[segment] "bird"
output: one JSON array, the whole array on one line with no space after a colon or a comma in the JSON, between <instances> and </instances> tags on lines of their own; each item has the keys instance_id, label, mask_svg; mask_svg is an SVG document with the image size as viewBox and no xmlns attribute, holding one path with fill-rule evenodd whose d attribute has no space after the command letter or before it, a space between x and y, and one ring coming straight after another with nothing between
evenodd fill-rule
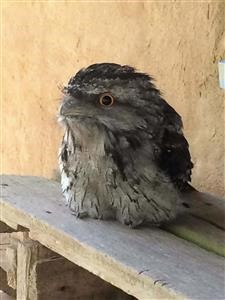
<instances>
[{"instance_id":1,"label":"bird","mask_svg":"<svg viewBox=\"0 0 225 300\"><path fill-rule=\"evenodd\" d=\"M95 63L78 71L69 81L62 91L63 95L59 110L59 121L65 130L59 152L59 167L61 175L61 187L66 203L77 218L91 218L103 220L116 220L134 229L143 223L157 226L174 220L177 216L182 199L182 195L192 188L190 183L193 165L189 149L189 145L183 133L183 123L181 117L172 106L168 104L155 84L153 77L130 66L113 63Z\"/></svg>"}]
</instances>

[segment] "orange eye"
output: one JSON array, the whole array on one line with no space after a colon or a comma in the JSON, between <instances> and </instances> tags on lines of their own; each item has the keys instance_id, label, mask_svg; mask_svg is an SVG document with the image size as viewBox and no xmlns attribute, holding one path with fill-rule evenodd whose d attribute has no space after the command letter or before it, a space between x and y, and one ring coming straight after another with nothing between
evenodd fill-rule
<instances>
[{"instance_id":1,"label":"orange eye","mask_svg":"<svg viewBox=\"0 0 225 300\"><path fill-rule=\"evenodd\" d=\"M101 95L99 99L99 103L103 106L108 106L108 107L113 105L114 101L114 97L110 94L109 93L105 93Z\"/></svg>"}]
</instances>

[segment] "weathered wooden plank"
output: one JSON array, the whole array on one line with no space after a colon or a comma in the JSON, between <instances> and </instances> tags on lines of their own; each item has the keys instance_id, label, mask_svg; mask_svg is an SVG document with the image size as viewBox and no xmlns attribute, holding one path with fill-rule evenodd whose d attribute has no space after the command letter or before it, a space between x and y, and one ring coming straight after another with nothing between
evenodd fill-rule
<instances>
[{"instance_id":1,"label":"weathered wooden plank","mask_svg":"<svg viewBox=\"0 0 225 300\"><path fill-rule=\"evenodd\" d=\"M204 220L198 218L191 215L184 215L179 217L173 222L163 227L166 230L178 236L194 243L205 249L215 253L224 257L225 257L225 231L211 224Z\"/></svg>"},{"instance_id":2,"label":"weathered wooden plank","mask_svg":"<svg viewBox=\"0 0 225 300\"><path fill-rule=\"evenodd\" d=\"M163 226L163 230L164 229L176 235L194 243L200 246L205 249L225 257L225 200L208 194L197 191L193 191L193 192L185 194L183 198L183 211L185 214L181 215L172 223Z\"/></svg>"},{"instance_id":3,"label":"weathered wooden plank","mask_svg":"<svg viewBox=\"0 0 225 300\"><path fill-rule=\"evenodd\" d=\"M187 298L192 299L224 299L224 274L225 260L221 257L208 252L188 242L174 236L157 228L144 228L137 230L132 230L114 222L107 222L92 220L80 220L75 218L64 205L61 194L59 184L45 179L34 177L4 176L2 180L5 185L2 194L1 208L2 212L1 219L6 222L12 220L21 225L30 229L30 236L56 252L107 281L140 299L162 298L179 299Z\"/></svg>"},{"instance_id":4,"label":"weathered wooden plank","mask_svg":"<svg viewBox=\"0 0 225 300\"><path fill-rule=\"evenodd\" d=\"M16 280L15 271L16 271L15 266L15 250L11 244L11 234L14 230L4 223L0 222L0 299L3 300L7 300L11 299L11 300L15 298L15 291L14 289L16 285L15 278ZM12 298L6 294L13 296L13 298ZM5 292L8 294L3 293Z\"/></svg>"},{"instance_id":5,"label":"weathered wooden plank","mask_svg":"<svg viewBox=\"0 0 225 300\"><path fill-rule=\"evenodd\" d=\"M6 272L7 276L7 281L9 286L15 289L16 288L16 284L17 260L17 242L15 241L21 241L25 239L28 233L29 232L13 232L12 233L10 229L9 232L0 233L0 267Z\"/></svg>"},{"instance_id":6,"label":"weathered wooden plank","mask_svg":"<svg viewBox=\"0 0 225 300\"><path fill-rule=\"evenodd\" d=\"M41 260L46 261L50 260L55 254L51 251L36 241L33 241L28 238L21 240L14 241L17 243L17 277L17 284L16 288L17 294L17 300L39 300L38 293L40 292L37 287L37 284L39 279L37 275L36 268L37 263ZM50 284L48 280L45 280L48 287Z\"/></svg>"},{"instance_id":7,"label":"weathered wooden plank","mask_svg":"<svg viewBox=\"0 0 225 300\"><path fill-rule=\"evenodd\" d=\"M133 300L136 299L84 269L78 266L35 241L30 240L27 232L14 232L10 233L0 233L0 266L7 272L7 281L4 286L9 286L17 290L17 300L27 299L32 300L47 300L75 299L86 300L90 299L97 300L103 300L107 299L118 300ZM1 276L0 281L2 281Z\"/></svg>"},{"instance_id":8,"label":"weathered wooden plank","mask_svg":"<svg viewBox=\"0 0 225 300\"><path fill-rule=\"evenodd\" d=\"M15 247L11 246L6 249L6 258L8 266L6 270L7 272L7 277L8 285L14 289L16 289L16 282L17 264L17 252Z\"/></svg>"},{"instance_id":9,"label":"weathered wooden plank","mask_svg":"<svg viewBox=\"0 0 225 300\"><path fill-rule=\"evenodd\" d=\"M17 300L29 300L29 285L28 287L29 281L29 274L31 259L32 252L31 247L32 247L32 243L28 243L30 244L29 246L25 244L21 243L18 243L17 252Z\"/></svg>"},{"instance_id":10,"label":"weathered wooden plank","mask_svg":"<svg viewBox=\"0 0 225 300\"><path fill-rule=\"evenodd\" d=\"M208 194L196 191L193 191L193 192L185 194L184 199L184 203L188 204L188 208L186 210L194 216L207 222L223 230L225 230L225 199L222 199L218 197Z\"/></svg>"}]
</instances>

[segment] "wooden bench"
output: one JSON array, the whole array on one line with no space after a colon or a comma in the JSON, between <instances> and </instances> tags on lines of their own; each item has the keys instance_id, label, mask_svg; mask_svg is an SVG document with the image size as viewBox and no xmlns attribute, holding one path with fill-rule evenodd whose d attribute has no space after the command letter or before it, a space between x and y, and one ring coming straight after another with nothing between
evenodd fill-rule
<instances>
[{"instance_id":1,"label":"wooden bench","mask_svg":"<svg viewBox=\"0 0 225 300\"><path fill-rule=\"evenodd\" d=\"M189 201L198 201L199 207L188 215L182 216L174 223L163 228L143 228L132 230L115 222L85 219L81 220L74 217L64 203L59 183L39 177L19 176L1 176L1 192L0 215L1 225L0 268L1 273L0 288L20 300L29 300L106 299L202 299L225 299L225 261L224 256L225 234L224 201L210 196L199 193L199 199L189 199Z\"/></svg>"}]
</instances>

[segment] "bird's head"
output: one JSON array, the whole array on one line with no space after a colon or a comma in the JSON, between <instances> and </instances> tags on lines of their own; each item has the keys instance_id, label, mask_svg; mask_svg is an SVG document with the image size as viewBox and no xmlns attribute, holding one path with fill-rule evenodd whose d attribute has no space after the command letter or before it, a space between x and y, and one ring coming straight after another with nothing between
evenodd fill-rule
<instances>
[{"instance_id":1,"label":"bird's head","mask_svg":"<svg viewBox=\"0 0 225 300\"><path fill-rule=\"evenodd\" d=\"M152 104L157 106L160 93L156 88L151 81L151 77L143 73L136 72L133 67L110 63L102 63L92 65L79 71L75 76L70 79L68 85L63 89L64 95L60 110L60 117L65 122L69 121L70 124L86 126L90 128L92 126L97 126L100 128L104 128L114 133L128 132L132 132L138 128L145 129L147 125L147 119L151 113Z\"/></svg>"}]
</instances>

